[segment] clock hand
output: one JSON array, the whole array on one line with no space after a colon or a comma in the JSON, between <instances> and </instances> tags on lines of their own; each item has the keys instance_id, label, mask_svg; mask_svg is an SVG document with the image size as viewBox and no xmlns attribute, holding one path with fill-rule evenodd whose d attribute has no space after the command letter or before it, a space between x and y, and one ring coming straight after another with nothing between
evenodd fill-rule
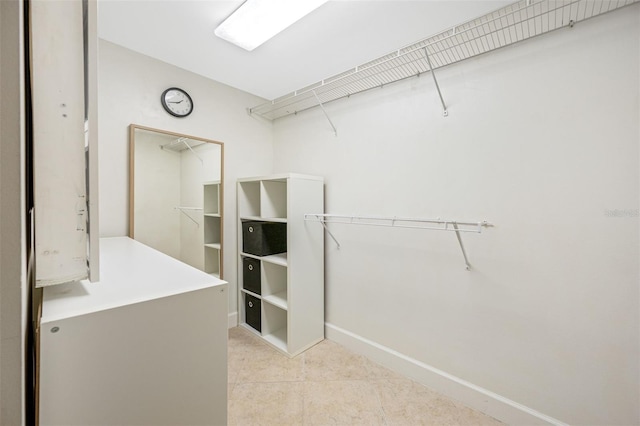
<instances>
[{"instance_id":1,"label":"clock hand","mask_svg":"<svg viewBox=\"0 0 640 426\"><path fill-rule=\"evenodd\" d=\"M183 99L179 101L166 101L169 103L180 103L184 101L184 99Z\"/></svg>"}]
</instances>

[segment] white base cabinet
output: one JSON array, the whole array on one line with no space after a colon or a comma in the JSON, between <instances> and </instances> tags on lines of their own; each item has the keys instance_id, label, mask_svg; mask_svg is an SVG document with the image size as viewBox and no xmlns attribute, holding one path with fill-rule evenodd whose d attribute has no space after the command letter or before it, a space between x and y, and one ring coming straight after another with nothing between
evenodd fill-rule
<instances>
[{"instance_id":1,"label":"white base cabinet","mask_svg":"<svg viewBox=\"0 0 640 426\"><path fill-rule=\"evenodd\" d=\"M125 237L101 239L101 281L94 283L83 281L50 287L44 290L42 317L39 329L39 425L224 425L227 421L227 283L135 241Z\"/></svg>"},{"instance_id":2,"label":"white base cabinet","mask_svg":"<svg viewBox=\"0 0 640 426\"><path fill-rule=\"evenodd\" d=\"M324 213L324 182L322 177L294 174L282 174L271 176L239 179L237 185L238 239L238 257L239 319L240 325L255 333L275 348L290 356L295 356L324 339L324 229L316 223L304 221L305 213ZM286 252L261 256L246 252L243 243L243 223L250 221L286 224ZM254 272L254 268L259 268L258 285L245 285L245 278ZM255 259L258 264L245 272L246 265L245 258Z\"/></svg>"}]
</instances>

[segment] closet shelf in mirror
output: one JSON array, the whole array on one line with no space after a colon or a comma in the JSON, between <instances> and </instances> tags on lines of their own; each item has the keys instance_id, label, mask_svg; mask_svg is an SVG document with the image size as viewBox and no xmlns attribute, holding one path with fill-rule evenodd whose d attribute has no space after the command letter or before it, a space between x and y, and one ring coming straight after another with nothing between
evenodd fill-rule
<instances>
[{"instance_id":1,"label":"closet shelf in mirror","mask_svg":"<svg viewBox=\"0 0 640 426\"><path fill-rule=\"evenodd\" d=\"M214 249L218 249L218 251L221 247L222 246L218 243L207 243L203 245L206 247L212 248Z\"/></svg>"},{"instance_id":2,"label":"closet shelf in mirror","mask_svg":"<svg viewBox=\"0 0 640 426\"><path fill-rule=\"evenodd\" d=\"M187 137L180 137L170 142L160 145L160 148L164 150L169 150L177 152L183 151L183 150L195 148L206 143L206 142L198 140L194 140Z\"/></svg>"},{"instance_id":3,"label":"closet shelf in mirror","mask_svg":"<svg viewBox=\"0 0 640 426\"><path fill-rule=\"evenodd\" d=\"M222 216L218 213L204 213L204 216L209 217L219 217Z\"/></svg>"}]
</instances>

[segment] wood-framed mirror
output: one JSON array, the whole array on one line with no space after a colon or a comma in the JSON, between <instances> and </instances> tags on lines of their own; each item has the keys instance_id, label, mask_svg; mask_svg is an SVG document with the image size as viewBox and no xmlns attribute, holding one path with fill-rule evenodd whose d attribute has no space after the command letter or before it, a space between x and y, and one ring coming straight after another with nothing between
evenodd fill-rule
<instances>
[{"instance_id":1,"label":"wood-framed mirror","mask_svg":"<svg viewBox=\"0 0 640 426\"><path fill-rule=\"evenodd\" d=\"M224 143L213 140L132 124L129 126L130 136L129 207L129 237L216 277L222 279L223 269Z\"/></svg>"}]
</instances>

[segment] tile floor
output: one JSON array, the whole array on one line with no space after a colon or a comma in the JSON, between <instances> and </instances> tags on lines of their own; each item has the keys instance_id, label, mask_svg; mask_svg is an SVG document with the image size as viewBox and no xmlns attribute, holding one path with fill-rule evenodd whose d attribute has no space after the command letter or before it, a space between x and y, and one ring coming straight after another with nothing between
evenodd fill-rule
<instances>
[{"instance_id":1,"label":"tile floor","mask_svg":"<svg viewBox=\"0 0 640 426\"><path fill-rule=\"evenodd\" d=\"M434 392L328 340L322 342L296 357L291 359L281 354L241 327L229 330L228 362L229 386L228 425L389 425L501 425L499 421Z\"/></svg>"}]
</instances>

